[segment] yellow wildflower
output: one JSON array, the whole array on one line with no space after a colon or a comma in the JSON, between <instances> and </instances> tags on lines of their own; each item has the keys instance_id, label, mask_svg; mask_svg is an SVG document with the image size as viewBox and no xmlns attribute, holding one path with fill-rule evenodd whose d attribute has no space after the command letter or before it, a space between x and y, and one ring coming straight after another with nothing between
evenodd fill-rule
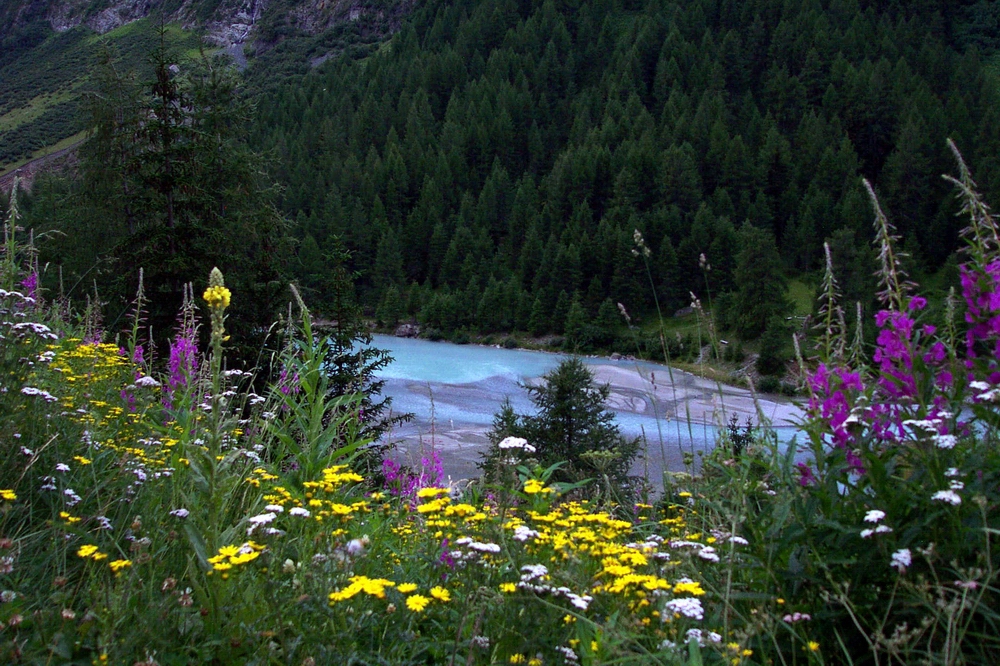
<instances>
[{"instance_id":1,"label":"yellow wildflower","mask_svg":"<svg viewBox=\"0 0 1000 666\"><path fill-rule=\"evenodd\" d=\"M430 602L429 598L418 594L407 597L406 602L407 608L414 612L422 612Z\"/></svg>"},{"instance_id":2,"label":"yellow wildflower","mask_svg":"<svg viewBox=\"0 0 1000 666\"><path fill-rule=\"evenodd\" d=\"M110 562L109 565L113 572L117 574L125 568L133 566L131 560L124 559L121 559Z\"/></svg>"},{"instance_id":3,"label":"yellow wildflower","mask_svg":"<svg viewBox=\"0 0 1000 666\"><path fill-rule=\"evenodd\" d=\"M552 488L547 487L540 481L536 479L528 479L524 485L524 492L527 494L546 494L555 492Z\"/></svg>"},{"instance_id":4,"label":"yellow wildflower","mask_svg":"<svg viewBox=\"0 0 1000 666\"><path fill-rule=\"evenodd\" d=\"M807 645L809 651L815 652L819 650L820 646L819 642L813 641L809 641Z\"/></svg>"},{"instance_id":5,"label":"yellow wildflower","mask_svg":"<svg viewBox=\"0 0 1000 666\"><path fill-rule=\"evenodd\" d=\"M2 489L0 492L0 499L7 501L16 501L17 497L13 490L7 489Z\"/></svg>"},{"instance_id":6,"label":"yellow wildflower","mask_svg":"<svg viewBox=\"0 0 1000 666\"><path fill-rule=\"evenodd\" d=\"M499 586L500 590L505 593L512 593L516 591L516 584L511 582L507 582L509 583L504 583Z\"/></svg>"},{"instance_id":7,"label":"yellow wildflower","mask_svg":"<svg viewBox=\"0 0 1000 666\"><path fill-rule=\"evenodd\" d=\"M425 487L417 491L417 497L422 499L425 498L434 497L447 494L450 491L446 488L432 487Z\"/></svg>"},{"instance_id":8,"label":"yellow wildflower","mask_svg":"<svg viewBox=\"0 0 1000 666\"><path fill-rule=\"evenodd\" d=\"M688 593L697 596L701 596L705 594L705 592L702 588L699 582L691 581L681 582L674 585L673 589L673 593L676 594Z\"/></svg>"},{"instance_id":9,"label":"yellow wildflower","mask_svg":"<svg viewBox=\"0 0 1000 666\"><path fill-rule=\"evenodd\" d=\"M84 545L77 550L77 555L82 558L87 558L92 556L99 551L98 546L90 545Z\"/></svg>"},{"instance_id":10,"label":"yellow wildflower","mask_svg":"<svg viewBox=\"0 0 1000 666\"><path fill-rule=\"evenodd\" d=\"M402 583L397 586L398 591L404 594L408 594L416 590L418 586L413 583Z\"/></svg>"},{"instance_id":11,"label":"yellow wildflower","mask_svg":"<svg viewBox=\"0 0 1000 666\"><path fill-rule=\"evenodd\" d=\"M255 559L259 556L259 552L255 551L252 551L248 553L242 553L238 555L230 557L229 562L234 565L239 565L244 564L251 561Z\"/></svg>"},{"instance_id":12,"label":"yellow wildflower","mask_svg":"<svg viewBox=\"0 0 1000 666\"><path fill-rule=\"evenodd\" d=\"M437 512L444 508L448 503L450 501L446 498L441 498L419 505L417 509L419 513L432 513Z\"/></svg>"},{"instance_id":13,"label":"yellow wildflower","mask_svg":"<svg viewBox=\"0 0 1000 666\"><path fill-rule=\"evenodd\" d=\"M448 602L451 598L450 593L447 589L440 586L434 586L430 591L431 596L436 599L443 602Z\"/></svg>"},{"instance_id":14,"label":"yellow wildflower","mask_svg":"<svg viewBox=\"0 0 1000 666\"><path fill-rule=\"evenodd\" d=\"M202 297L211 308L225 308L229 307L231 299L231 293L229 289L223 286L215 286L207 288Z\"/></svg>"}]
</instances>

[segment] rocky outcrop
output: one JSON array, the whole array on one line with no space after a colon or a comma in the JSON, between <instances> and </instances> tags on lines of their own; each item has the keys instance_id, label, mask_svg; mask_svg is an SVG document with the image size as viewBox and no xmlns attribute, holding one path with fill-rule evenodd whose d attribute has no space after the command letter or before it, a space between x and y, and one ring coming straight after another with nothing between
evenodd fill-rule
<instances>
[{"instance_id":1,"label":"rocky outcrop","mask_svg":"<svg viewBox=\"0 0 1000 666\"><path fill-rule=\"evenodd\" d=\"M419 325L410 323L404 323L396 327L394 334L396 337L409 338L415 338L420 336L420 329Z\"/></svg>"},{"instance_id":2,"label":"rocky outcrop","mask_svg":"<svg viewBox=\"0 0 1000 666\"><path fill-rule=\"evenodd\" d=\"M388 36L398 30L403 17L415 6L415 0L295 0L290 4L271 10L278 13L266 14L272 8L273 0L185 0L175 9L171 9L165 18L170 22L177 21L189 29L202 29L205 33L207 40L221 47L245 44L257 39L258 28L264 19L271 24L292 28L292 33L318 34L339 24L351 21L367 21L374 32ZM0 9L0 38L42 15L55 32L65 32L82 24L100 34L104 34L121 26L159 12L165 0L10 0L10 6Z\"/></svg>"}]
</instances>

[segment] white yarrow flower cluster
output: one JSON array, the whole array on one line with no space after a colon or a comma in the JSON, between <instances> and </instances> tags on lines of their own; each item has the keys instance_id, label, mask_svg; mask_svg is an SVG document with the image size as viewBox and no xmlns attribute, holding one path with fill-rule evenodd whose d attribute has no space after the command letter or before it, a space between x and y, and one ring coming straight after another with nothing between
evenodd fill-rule
<instances>
[{"instance_id":1,"label":"white yarrow flower cluster","mask_svg":"<svg viewBox=\"0 0 1000 666\"><path fill-rule=\"evenodd\" d=\"M953 449L957 443L957 439L955 435L947 434L939 434L934 436L933 440L937 448L948 450Z\"/></svg>"},{"instance_id":2,"label":"white yarrow flower cluster","mask_svg":"<svg viewBox=\"0 0 1000 666\"><path fill-rule=\"evenodd\" d=\"M949 489L935 492L931 498L934 501L940 501L948 503L954 506L959 506L962 502L961 497L953 490Z\"/></svg>"},{"instance_id":3,"label":"white yarrow flower cluster","mask_svg":"<svg viewBox=\"0 0 1000 666\"><path fill-rule=\"evenodd\" d=\"M911 551L907 548L903 548L893 553L891 559L890 566L896 568L900 573L904 572L906 568L910 566L912 562L912 556Z\"/></svg>"},{"instance_id":4,"label":"white yarrow flower cluster","mask_svg":"<svg viewBox=\"0 0 1000 666\"><path fill-rule=\"evenodd\" d=\"M686 633L686 637L689 641L692 639L696 640L699 646L704 647L707 643L720 644L722 641L722 637L719 633L711 631L704 631L698 628L691 628Z\"/></svg>"},{"instance_id":5,"label":"white yarrow flower cluster","mask_svg":"<svg viewBox=\"0 0 1000 666\"><path fill-rule=\"evenodd\" d=\"M47 402L54 402L58 400L58 398L50 393L44 390L28 386L26 386L21 389L21 393L28 396L37 396L42 398Z\"/></svg>"},{"instance_id":6,"label":"white yarrow flower cluster","mask_svg":"<svg viewBox=\"0 0 1000 666\"><path fill-rule=\"evenodd\" d=\"M539 532L535 531L524 525L519 525L514 530L513 538L517 541L524 542L539 536Z\"/></svg>"},{"instance_id":7,"label":"white yarrow flower cluster","mask_svg":"<svg viewBox=\"0 0 1000 666\"><path fill-rule=\"evenodd\" d=\"M562 597L568 600L572 606L580 610L587 610L593 599L590 595L578 595L565 586L555 587L544 582L548 577L548 569L543 565L538 565L525 565L521 567L522 574L520 580L517 584L517 588L539 594L550 594L557 597Z\"/></svg>"},{"instance_id":8,"label":"white yarrow flower cluster","mask_svg":"<svg viewBox=\"0 0 1000 666\"><path fill-rule=\"evenodd\" d=\"M498 448L502 450L522 450L527 453L535 453L536 449L533 445L529 444L526 439L515 437L507 437L498 444Z\"/></svg>"},{"instance_id":9,"label":"white yarrow flower cluster","mask_svg":"<svg viewBox=\"0 0 1000 666\"><path fill-rule=\"evenodd\" d=\"M667 601L664 608L673 614L677 614L691 619L702 620L704 616L704 610L699 599L695 598L681 598ZM664 614L664 621L668 618Z\"/></svg>"}]
</instances>

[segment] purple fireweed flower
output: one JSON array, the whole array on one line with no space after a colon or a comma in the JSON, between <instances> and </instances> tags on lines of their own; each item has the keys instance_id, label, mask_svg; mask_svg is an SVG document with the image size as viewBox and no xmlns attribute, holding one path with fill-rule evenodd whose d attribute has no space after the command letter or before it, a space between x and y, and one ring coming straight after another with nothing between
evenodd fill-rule
<instances>
[{"instance_id":1,"label":"purple fireweed flower","mask_svg":"<svg viewBox=\"0 0 1000 666\"><path fill-rule=\"evenodd\" d=\"M136 412L136 404L135 397L132 392L127 389L122 389L120 393L120 397L127 405L129 412Z\"/></svg>"},{"instance_id":2,"label":"purple fireweed flower","mask_svg":"<svg viewBox=\"0 0 1000 666\"><path fill-rule=\"evenodd\" d=\"M961 287L966 306L965 320L970 326L966 333L966 345L969 358L976 357L974 347L977 341L1000 338L1000 260L995 260L980 270L963 264L960 268Z\"/></svg>"},{"instance_id":3,"label":"purple fireweed flower","mask_svg":"<svg viewBox=\"0 0 1000 666\"><path fill-rule=\"evenodd\" d=\"M947 357L947 350L942 342L938 341L933 344L930 348L923 356L924 362L930 364L938 364L944 361Z\"/></svg>"},{"instance_id":4,"label":"purple fireweed flower","mask_svg":"<svg viewBox=\"0 0 1000 666\"><path fill-rule=\"evenodd\" d=\"M444 477L443 468L443 464L440 456L436 450L431 450L430 457L421 457L421 473L420 478L422 487L435 486L439 485L442 481Z\"/></svg>"},{"instance_id":5,"label":"purple fireweed flower","mask_svg":"<svg viewBox=\"0 0 1000 666\"><path fill-rule=\"evenodd\" d=\"M832 431L834 443L838 446L845 446L852 437L847 429L851 422L852 407L855 400L854 392L861 392L864 388L860 373L852 371L848 368L837 368L831 372L827 366L821 363L814 372L808 375L807 379L813 391L813 396L810 400L810 410L820 418Z\"/></svg>"},{"instance_id":6,"label":"purple fireweed flower","mask_svg":"<svg viewBox=\"0 0 1000 666\"><path fill-rule=\"evenodd\" d=\"M451 555L448 549L449 544L449 540L446 538L442 540L441 547L442 551L438 561L452 569L454 569L456 565L455 559Z\"/></svg>"},{"instance_id":7,"label":"purple fireweed flower","mask_svg":"<svg viewBox=\"0 0 1000 666\"><path fill-rule=\"evenodd\" d=\"M797 463L796 466L800 474L799 482L800 486L805 487L809 486L815 483L816 481L815 475L810 467L804 463Z\"/></svg>"},{"instance_id":8,"label":"purple fireweed flower","mask_svg":"<svg viewBox=\"0 0 1000 666\"><path fill-rule=\"evenodd\" d=\"M289 379L289 372L287 368L283 368L278 379L278 387L282 394L287 395L291 394L296 395L301 390L298 373L296 373Z\"/></svg>"},{"instance_id":9,"label":"purple fireweed flower","mask_svg":"<svg viewBox=\"0 0 1000 666\"><path fill-rule=\"evenodd\" d=\"M845 450L846 460L852 471L853 472L860 475L866 472L863 462L854 450L849 448Z\"/></svg>"},{"instance_id":10,"label":"purple fireweed flower","mask_svg":"<svg viewBox=\"0 0 1000 666\"><path fill-rule=\"evenodd\" d=\"M25 295L37 301L39 280L37 271L32 270L24 280L20 282L20 285L23 289Z\"/></svg>"},{"instance_id":11,"label":"purple fireweed flower","mask_svg":"<svg viewBox=\"0 0 1000 666\"><path fill-rule=\"evenodd\" d=\"M168 409L172 408L172 398L176 391L181 390L187 386L189 378L193 376L198 366L196 345L194 341L194 333L193 329L187 329L177 336L171 344L170 348L168 368L169 372L167 383L167 390L162 402Z\"/></svg>"}]
</instances>

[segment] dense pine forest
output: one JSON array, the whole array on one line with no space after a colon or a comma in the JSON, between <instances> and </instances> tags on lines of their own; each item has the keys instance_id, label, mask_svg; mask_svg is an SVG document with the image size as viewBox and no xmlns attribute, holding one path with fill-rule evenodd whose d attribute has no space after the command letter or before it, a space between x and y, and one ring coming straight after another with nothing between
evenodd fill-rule
<instances>
[{"instance_id":1,"label":"dense pine forest","mask_svg":"<svg viewBox=\"0 0 1000 666\"><path fill-rule=\"evenodd\" d=\"M252 141L273 153L284 192L280 202L300 242L295 274L321 302L329 256L348 248L362 299L387 326L410 315L438 330L566 332L597 343L618 320L617 301L639 316L654 312L654 290L666 315L690 303L692 291L705 302L714 297L719 322L752 340L763 332L769 317L782 314L781 276L807 275L823 266L823 241L828 241L847 302L872 303L871 209L861 178L872 181L919 272L934 273L954 262L960 220L940 174L948 169L947 136L963 150L989 199L1000 194L998 88L989 60L995 45L995 3L780 0L667 2L487 1L425 2L397 35L370 58L334 60L261 99ZM636 253L635 230L640 231L651 254Z\"/></svg>"},{"instance_id":2,"label":"dense pine forest","mask_svg":"<svg viewBox=\"0 0 1000 666\"><path fill-rule=\"evenodd\" d=\"M719 333L775 351L768 371L780 374L792 324L789 279L799 286L798 315L818 285L827 242L851 327L858 302L865 317L874 312L871 204L861 179L870 181L902 239L911 274L939 295L958 282L958 206L941 177L951 164L945 138L951 137L966 157L987 199L1000 200L1000 86L996 71L998 3L778 0L670 2L430 1L403 15L402 4L311 38L301 36L260 51L240 78L179 42L146 37L165 77L158 83L130 49L104 49L87 82L81 113L92 132L75 176L42 180L24 206L26 222L50 241L41 244L42 279L50 290L69 288L79 300L95 284L118 321L137 284L121 270L138 246L173 257L176 249L154 242L175 191L195 231L175 268L146 267L153 288L171 295L158 322L163 333L182 297L180 276L157 286L156 273L174 274L192 260L206 271L219 255L257 257L261 247L280 247L254 289L271 290L279 273L294 278L317 311L328 315L355 296L369 318L386 328L415 319L427 335L457 339L516 331L577 350L637 350L618 305L640 326L700 301ZM143 130L142 116L164 107L163 85L183 104L160 139ZM267 234L232 233L263 211L272 216ZM639 351L663 357L657 334L639 336ZM702 345L677 338L673 357L696 354ZM205 150L222 150L219 164L204 171ZM264 304L249 327L259 329L269 317ZM187 165L166 177L157 168L173 163Z\"/></svg>"}]
</instances>

